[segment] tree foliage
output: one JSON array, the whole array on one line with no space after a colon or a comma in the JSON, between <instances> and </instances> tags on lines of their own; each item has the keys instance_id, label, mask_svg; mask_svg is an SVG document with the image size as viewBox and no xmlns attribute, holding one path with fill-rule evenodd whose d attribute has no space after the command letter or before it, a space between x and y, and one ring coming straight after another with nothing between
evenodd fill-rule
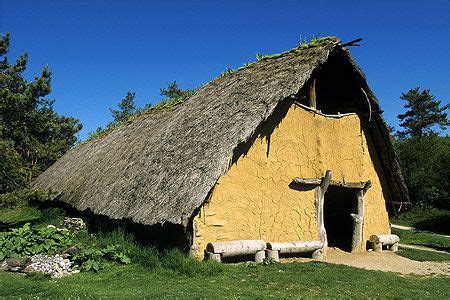
<instances>
[{"instance_id":1,"label":"tree foliage","mask_svg":"<svg viewBox=\"0 0 450 300\"><path fill-rule=\"evenodd\" d=\"M408 187L411 201L414 205L438 207L439 208L450 209L450 137L441 137L435 134L423 137L400 140L395 142L396 149L399 156L402 172Z\"/></svg>"},{"instance_id":2,"label":"tree foliage","mask_svg":"<svg viewBox=\"0 0 450 300\"><path fill-rule=\"evenodd\" d=\"M114 120L107 124L105 128L101 127L98 127L95 132L91 133L88 138L88 141L96 137L104 135L118 127L133 120L149 109L157 109L170 108L183 102L193 95L195 91L190 89L184 90L178 87L176 81L167 84L167 88L160 88L161 96L165 96L162 100L154 105L150 104L145 105L143 108L137 108L134 101L135 93L130 91L127 94L118 104L118 109L110 109L113 119Z\"/></svg>"},{"instance_id":3,"label":"tree foliage","mask_svg":"<svg viewBox=\"0 0 450 300\"><path fill-rule=\"evenodd\" d=\"M450 124L445 111L450 108L450 103L441 107L441 101L436 100L435 96L431 95L430 90L426 90L420 91L420 87L416 87L401 95L400 99L408 102L403 106L408 110L403 114L399 114L398 118L400 121L400 126L404 128L404 130L398 132L400 137L422 137L433 133L433 126L439 126L442 130Z\"/></svg>"},{"instance_id":4,"label":"tree foliage","mask_svg":"<svg viewBox=\"0 0 450 300\"><path fill-rule=\"evenodd\" d=\"M25 178L27 182L51 165L57 159L75 144L77 140L76 134L82 127L77 119L58 115L53 109L54 100L46 98L51 91L51 71L46 65L39 75L35 76L32 81L28 81L24 76L28 60L28 53L21 54L14 63L10 63L7 56L10 42L10 33L0 37L0 135L1 147L6 150L2 153L3 159L0 167L2 171L0 181L8 184L2 184L0 193L8 192L23 185L24 180L20 179L22 171L26 174Z\"/></svg>"},{"instance_id":5,"label":"tree foliage","mask_svg":"<svg viewBox=\"0 0 450 300\"><path fill-rule=\"evenodd\" d=\"M400 99L408 102L404 107L408 110L403 114L399 114L400 125L403 130L397 132L398 140L393 141L399 157L405 181L408 187L412 203L416 205L431 206L442 208L450 209L450 137L442 137L434 130L436 126L444 129L450 124L445 111L450 105L441 106L441 101L436 101L434 96L427 90L420 91L420 88L414 88L401 95Z\"/></svg>"},{"instance_id":6,"label":"tree foliage","mask_svg":"<svg viewBox=\"0 0 450 300\"><path fill-rule=\"evenodd\" d=\"M121 100L118 105L118 109L110 109L110 111L114 120L113 122L118 123L124 122L128 120L131 116L135 114L137 111L134 100L135 96L134 92L129 91L126 96L126 97Z\"/></svg>"},{"instance_id":7,"label":"tree foliage","mask_svg":"<svg viewBox=\"0 0 450 300\"><path fill-rule=\"evenodd\" d=\"M181 98L186 98L190 97L193 93L195 91L189 89L185 90L179 88L177 82L175 81L167 84L167 88L160 88L160 93L162 97L163 95L167 99L172 101Z\"/></svg>"}]
</instances>

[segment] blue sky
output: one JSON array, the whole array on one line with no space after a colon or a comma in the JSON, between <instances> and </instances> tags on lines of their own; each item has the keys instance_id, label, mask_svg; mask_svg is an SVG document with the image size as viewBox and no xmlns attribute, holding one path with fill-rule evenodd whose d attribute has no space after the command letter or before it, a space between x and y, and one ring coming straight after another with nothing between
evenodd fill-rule
<instances>
[{"instance_id":1,"label":"blue sky","mask_svg":"<svg viewBox=\"0 0 450 300\"><path fill-rule=\"evenodd\" d=\"M301 37L337 35L343 42L363 37L362 47L351 47L352 53L366 74L370 85L381 102L386 120L393 125L397 124L396 115L403 111L400 94L416 86L427 88L442 101L448 104L450 87L450 1L306 1L73 1L40 1L0 0L0 32L12 32L10 57L14 59L25 50L30 54L29 68L26 74L30 79L47 63L52 70L53 76L51 97L56 99L55 109L60 113L78 118L85 125L79 137L84 140L88 133L111 120L108 108L113 107L131 90L136 92L136 101L139 106L160 101L159 88L175 79L183 88L194 88L206 83L228 67L237 67L255 59L255 53L260 52L267 54L276 53L295 47Z\"/></svg>"}]
</instances>

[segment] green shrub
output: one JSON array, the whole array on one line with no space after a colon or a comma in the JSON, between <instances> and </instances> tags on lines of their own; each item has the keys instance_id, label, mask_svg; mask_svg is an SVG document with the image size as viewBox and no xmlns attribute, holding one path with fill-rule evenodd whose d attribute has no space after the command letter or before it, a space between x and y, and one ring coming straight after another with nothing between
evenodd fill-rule
<instances>
[{"instance_id":1,"label":"green shrub","mask_svg":"<svg viewBox=\"0 0 450 300\"><path fill-rule=\"evenodd\" d=\"M10 231L0 233L0 260L7 258L28 256L41 253L48 254L52 254L66 248L74 243L74 236L67 229L60 229L52 226L41 228L31 227L29 222L20 228L14 229Z\"/></svg>"},{"instance_id":2,"label":"green shrub","mask_svg":"<svg viewBox=\"0 0 450 300\"><path fill-rule=\"evenodd\" d=\"M41 202L51 200L50 195L46 192L42 190L25 189L21 189L12 192L0 194L0 208L18 206L26 204L35 201Z\"/></svg>"},{"instance_id":3,"label":"green shrub","mask_svg":"<svg viewBox=\"0 0 450 300\"><path fill-rule=\"evenodd\" d=\"M106 261L112 261L123 264L127 264L131 263L131 259L129 257L119 250L119 245L109 245L103 248L98 248L95 244L78 251L72 258L73 260L81 265L81 269L87 271L97 271L105 267Z\"/></svg>"}]
</instances>

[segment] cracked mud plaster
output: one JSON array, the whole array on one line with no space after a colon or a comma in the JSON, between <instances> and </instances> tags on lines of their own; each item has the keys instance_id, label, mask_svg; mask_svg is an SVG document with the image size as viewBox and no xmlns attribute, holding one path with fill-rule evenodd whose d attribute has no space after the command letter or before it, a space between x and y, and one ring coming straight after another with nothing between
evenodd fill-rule
<instances>
[{"instance_id":1,"label":"cracked mud plaster","mask_svg":"<svg viewBox=\"0 0 450 300\"><path fill-rule=\"evenodd\" d=\"M264 137L258 137L245 155L240 157L218 181L210 199L206 206L206 218L200 215L195 218L198 228L195 239L198 251L197 255L201 256L208 242L247 239L262 239L266 241L285 241L318 240L314 190L302 191L292 189L289 185L294 177L313 178L321 178L328 169L333 171L333 180L355 182L371 180L373 185L365 195L365 201L362 250L369 235L390 233L386 207L379 176L376 171L368 147L366 136L362 130L359 117L355 114L336 118L328 117L312 113L294 104L289 109L286 115L270 136L270 147L268 152L268 140Z\"/></svg>"}]
</instances>

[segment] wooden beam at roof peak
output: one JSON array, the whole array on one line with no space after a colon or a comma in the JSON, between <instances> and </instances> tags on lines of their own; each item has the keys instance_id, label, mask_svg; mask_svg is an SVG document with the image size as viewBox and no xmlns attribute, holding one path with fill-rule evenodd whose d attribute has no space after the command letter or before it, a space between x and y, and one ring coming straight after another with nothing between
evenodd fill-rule
<instances>
[{"instance_id":1,"label":"wooden beam at roof peak","mask_svg":"<svg viewBox=\"0 0 450 300\"><path fill-rule=\"evenodd\" d=\"M309 106L312 108L316 109L316 79L313 79L313 82L312 80L309 92Z\"/></svg>"}]
</instances>

